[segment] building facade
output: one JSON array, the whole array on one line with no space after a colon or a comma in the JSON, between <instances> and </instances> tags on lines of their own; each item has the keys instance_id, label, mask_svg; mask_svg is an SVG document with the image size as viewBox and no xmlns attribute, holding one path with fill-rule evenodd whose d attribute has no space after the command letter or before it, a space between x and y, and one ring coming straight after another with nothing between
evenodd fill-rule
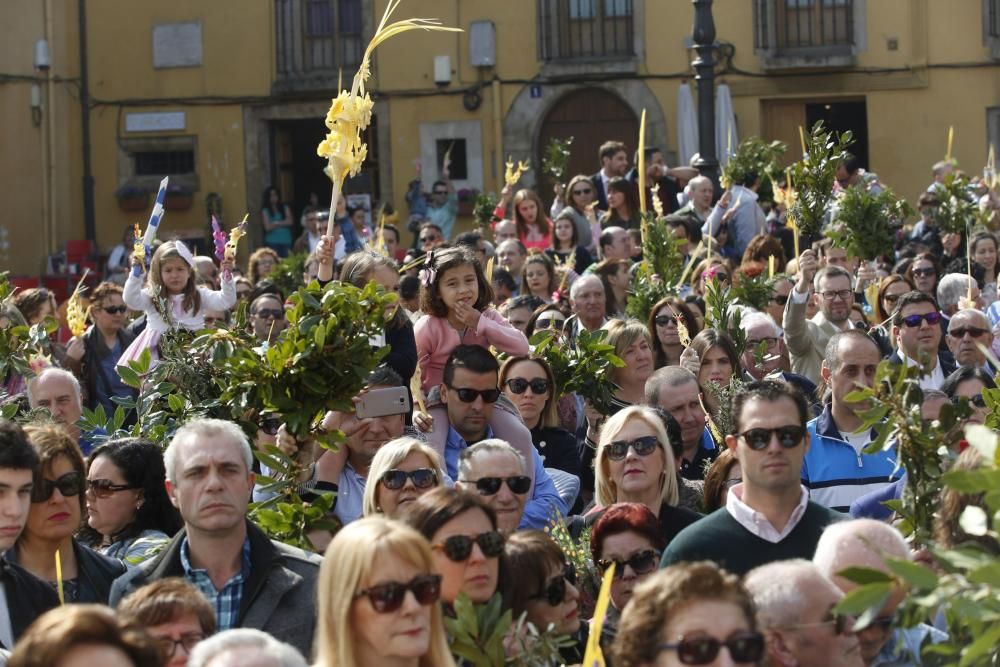
<instances>
[{"instance_id":1,"label":"building facade","mask_svg":"<svg viewBox=\"0 0 1000 667\"><path fill-rule=\"evenodd\" d=\"M312 194L325 203L330 191L314 148L324 134L323 118L341 76L346 88L388 0L175 0L170 3L139 3L122 0L9 0L1 4L0 112L4 119L0 170L8 200L0 220L0 266L21 274L41 273L46 256L89 234L104 253L119 241L125 228L149 215L141 196L168 173L177 188L162 234L203 237L211 208L230 226L248 212L258 239L261 199L266 186L277 185L298 215ZM497 191L502 185L505 158L530 159L533 166L522 181L548 195L552 187L536 171L549 138L574 136L571 173L594 173L598 168L597 147L604 139L618 139L635 149L641 112L647 113L647 143L661 147L673 165L690 159L678 153L679 87L692 82L692 4L685 0L422 0L402 3L397 18L433 17L465 31L458 34L411 32L384 43L376 52L371 88L377 101L365 171L347 186L348 193L390 202L405 215L404 193L420 161L424 188L429 190L446 151L453 157L453 180L464 197L477 190ZM788 142L790 160L800 157L798 129L821 119L837 129L852 129L863 164L904 196L914 200L931 180L930 166L946 154L949 126L954 128L953 155L970 174L983 168L989 141L1000 147L1000 0L716 0L714 13L719 51L718 82L729 85L739 138L755 134ZM81 63L86 56L93 216L89 223L86 214ZM48 40L49 68L37 68L36 41ZM81 6L84 10L86 48L81 50Z\"/></svg>"}]
</instances>

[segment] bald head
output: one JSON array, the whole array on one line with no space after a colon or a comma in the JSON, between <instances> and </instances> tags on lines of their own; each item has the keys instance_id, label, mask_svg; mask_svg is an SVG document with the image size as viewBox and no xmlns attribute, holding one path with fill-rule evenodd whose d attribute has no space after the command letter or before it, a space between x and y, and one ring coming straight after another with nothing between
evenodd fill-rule
<instances>
[{"instance_id":1,"label":"bald head","mask_svg":"<svg viewBox=\"0 0 1000 667\"><path fill-rule=\"evenodd\" d=\"M809 610L826 604L831 600L839 600L842 594L821 572L813 562L801 558L774 562L753 569L744 577L744 585L752 597L758 613L758 621L762 630L793 625L806 617Z\"/></svg>"},{"instance_id":2,"label":"bald head","mask_svg":"<svg viewBox=\"0 0 1000 667\"><path fill-rule=\"evenodd\" d=\"M949 349L960 366L983 367L987 364L987 358L980 346L990 349L993 342L993 334L988 318L982 311L975 309L963 309L954 314L948 324L948 332L945 341Z\"/></svg>"},{"instance_id":3,"label":"bald head","mask_svg":"<svg viewBox=\"0 0 1000 667\"><path fill-rule=\"evenodd\" d=\"M837 575L840 571L853 567L867 568L889 573L886 558L910 560L910 550L901 533L891 525L872 519L859 519L831 524L824 531L819 541L812 561L821 573L832 581L845 593L858 585Z\"/></svg>"}]
</instances>

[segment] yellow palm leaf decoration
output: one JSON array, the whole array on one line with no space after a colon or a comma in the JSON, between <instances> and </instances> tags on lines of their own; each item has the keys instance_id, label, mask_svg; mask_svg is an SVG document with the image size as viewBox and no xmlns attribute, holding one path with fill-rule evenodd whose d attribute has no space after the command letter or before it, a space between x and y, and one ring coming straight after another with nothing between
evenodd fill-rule
<instances>
[{"instance_id":1,"label":"yellow palm leaf decoration","mask_svg":"<svg viewBox=\"0 0 1000 667\"><path fill-rule=\"evenodd\" d=\"M85 333L87 324L86 323L87 312L82 303L82 293L85 288L84 283L90 269L86 269L69 300L66 313L68 326L73 336L77 337L81 336Z\"/></svg>"},{"instance_id":2,"label":"yellow palm leaf decoration","mask_svg":"<svg viewBox=\"0 0 1000 667\"><path fill-rule=\"evenodd\" d=\"M513 158L509 156L505 166L505 184L508 186L513 187L517 184L524 172L528 171L530 168L530 163L518 160L516 167L513 161Z\"/></svg>"},{"instance_id":3,"label":"yellow palm leaf decoration","mask_svg":"<svg viewBox=\"0 0 1000 667\"><path fill-rule=\"evenodd\" d=\"M324 171L331 180L333 185L327 234L332 236L337 203L345 178L357 175L367 154L367 147L362 140L362 134L371 122L373 101L365 89L365 83L371 76L370 66L372 53L378 45L397 34L416 29L457 32L461 29L441 26L437 19L409 19L388 23L389 18L402 0L390 0L376 31L364 54L350 91L341 90L332 102L325 121L329 131L326 137L317 148L318 155L327 158L328 164Z\"/></svg>"},{"instance_id":4,"label":"yellow palm leaf decoration","mask_svg":"<svg viewBox=\"0 0 1000 667\"><path fill-rule=\"evenodd\" d=\"M594 616L591 626L584 657L582 663L582 667L605 667L606 663L600 645L601 633L611 599L610 594L616 563L613 564L605 571L597 600L595 606Z\"/></svg>"},{"instance_id":5,"label":"yellow palm leaf decoration","mask_svg":"<svg viewBox=\"0 0 1000 667\"><path fill-rule=\"evenodd\" d=\"M133 252L133 256L140 262L144 262L146 255L142 232L138 223L135 223L133 230L134 237Z\"/></svg>"}]
</instances>

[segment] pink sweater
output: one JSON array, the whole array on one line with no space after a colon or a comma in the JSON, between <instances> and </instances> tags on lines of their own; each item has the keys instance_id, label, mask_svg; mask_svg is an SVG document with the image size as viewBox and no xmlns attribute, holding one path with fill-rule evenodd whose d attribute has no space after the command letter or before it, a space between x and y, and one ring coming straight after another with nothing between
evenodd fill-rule
<instances>
[{"instance_id":1,"label":"pink sweater","mask_svg":"<svg viewBox=\"0 0 1000 667\"><path fill-rule=\"evenodd\" d=\"M425 315L418 320L414 328L417 349L418 363L421 369L422 389L426 395L430 388L440 385L443 380L443 369L452 351L460 344L476 344L488 349L491 345L498 350L511 355L524 355L529 353L529 347L525 335L511 325L494 309L490 308L483 312L476 331L467 330L463 336L444 318Z\"/></svg>"}]
</instances>

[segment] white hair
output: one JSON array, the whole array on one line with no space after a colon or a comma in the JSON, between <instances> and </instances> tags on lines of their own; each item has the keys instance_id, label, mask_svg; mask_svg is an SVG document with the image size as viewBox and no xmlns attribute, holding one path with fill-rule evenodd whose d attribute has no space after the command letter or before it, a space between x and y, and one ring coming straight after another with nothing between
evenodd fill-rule
<instances>
[{"instance_id":1,"label":"white hair","mask_svg":"<svg viewBox=\"0 0 1000 667\"><path fill-rule=\"evenodd\" d=\"M936 292L938 307L943 310L948 306L957 305L960 299L967 294L970 284L974 279L966 274L954 273L950 273L943 276L939 281ZM978 286L974 281L973 286Z\"/></svg>"},{"instance_id":2,"label":"white hair","mask_svg":"<svg viewBox=\"0 0 1000 667\"><path fill-rule=\"evenodd\" d=\"M472 471L474 457L478 454L484 453L486 454L493 453L508 454L518 461L521 468L522 474L526 474L527 464L524 456L510 444L502 439L494 438L483 440L461 451L459 458L459 479L467 479Z\"/></svg>"},{"instance_id":3,"label":"white hair","mask_svg":"<svg viewBox=\"0 0 1000 667\"><path fill-rule=\"evenodd\" d=\"M981 310L973 308L967 308L955 312L952 316L949 322L949 329L953 321L960 316L971 316L979 319L982 324L984 324L986 329L992 329L988 316Z\"/></svg>"},{"instance_id":4,"label":"white hair","mask_svg":"<svg viewBox=\"0 0 1000 667\"><path fill-rule=\"evenodd\" d=\"M744 332L748 333L753 326L763 324L769 327L774 337L781 337L783 332L770 316L755 310L746 310L742 313L740 325Z\"/></svg>"},{"instance_id":5,"label":"white hair","mask_svg":"<svg viewBox=\"0 0 1000 667\"><path fill-rule=\"evenodd\" d=\"M33 408L37 407L36 397L34 395L34 389L40 381L49 376L59 377L65 380L71 384L77 407L82 409L81 387L79 381L74 374L66 370L56 367L49 367L45 368L34 377L29 380L27 384L27 394L29 402L29 406Z\"/></svg>"},{"instance_id":6,"label":"white hair","mask_svg":"<svg viewBox=\"0 0 1000 667\"><path fill-rule=\"evenodd\" d=\"M831 588L838 598L841 594L839 590L827 579L813 562L803 559L791 559L773 562L757 567L746 574L743 582L745 587L752 597L757 610L758 622L762 630L794 624L805 615L808 609L816 603L808 594L808 583Z\"/></svg>"},{"instance_id":7,"label":"white hair","mask_svg":"<svg viewBox=\"0 0 1000 667\"><path fill-rule=\"evenodd\" d=\"M573 283L570 289L570 299L575 301L580 291L591 283L595 283L603 289L603 284L599 276L592 273L579 276Z\"/></svg>"},{"instance_id":8,"label":"white hair","mask_svg":"<svg viewBox=\"0 0 1000 667\"><path fill-rule=\"evenodd\" d=\"M253 628L237 628L221 632L198 643L192 651L188 660L188 667L237 667L240 663L240 658L246 659L245 651L252 651L254 656L264 655L273 659L277 667L308 667L306 660L294 647L278 640L266 633Z\"/></svg>"},{"instance_id":9,"label":"white hair","mask_svg":"<svg viewBox=\"0 0 1000 667\"><path fill-rule=\"evenodd\" d=\"M208 437L221 435L229 438L231 442L239 446L248 471L252 468L253 457L251 448L248 438L239 426L232 422L219 419L202 418L189 421L176 431L164 453L164 463L166 470L166 477L171 483L175 483L177 458L180 445L190 439L195 439L202 436Z\"/></svg>"},{"instance_id":10,"label":"white hair","mask_svg":"<svg viewBox=\"0 0 1000 667\"><path fill-rule=\"evenodd\" d=\"M826 527L818 541L813 561L823 575L827 577L844 590L850 590L854 584L838 576L838 573L850 567L860 567L889 572L885 562L885 558L910 560L910 549L901 533L891 525L872 519L858 519L856 520L837 522Z\"/></svg>"}]
</instances>

